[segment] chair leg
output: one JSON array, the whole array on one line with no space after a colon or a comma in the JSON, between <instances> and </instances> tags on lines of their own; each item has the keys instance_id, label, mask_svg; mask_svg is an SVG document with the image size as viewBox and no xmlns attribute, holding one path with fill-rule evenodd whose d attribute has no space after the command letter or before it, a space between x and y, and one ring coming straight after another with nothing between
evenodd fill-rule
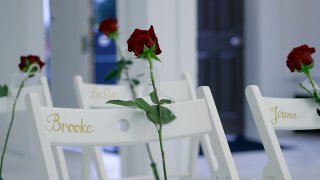
<instances>
[{"instance_id":1,"label":"chair leg","mask_svg":"<svg viewBox=\"0 0 320 180\"><path fill-rule=\"evenodd\" d=\"M83 147L82 150L81 168L82 168L81 180L89 180L90 174L90 165L91 161L90 160L92 156L92 148L88 147Z\"/></svg>"},{"instance_id":2,"label":"chair leg","mask_svg":"<svg viewBox=\"0 0 320 180\"><path fill-rule=\"evenodd\" d=\"M211 175L213 175L215 174L217 170L219 165L218 164L217 158L215 156L213 152L213 150L211 146L211 142L209 137L210 136L206 135L202 137L201 136L200 143L201 145L205 156L207 159L207 160Z\"/></svg>"},{"instance_id":3,"label":"chair leg","mask_svg":"<svg viewBox=\"0 0 320 180\"><path fill-rule=\"evenodd\" d=\"M190 153L189 153L190 155L188 160L189 166L188 172L190 172L190 177L195 177L197 168L196 170L197 161L199 153L199 146L200 142L199 138L195 137L194 137L190 139Z\"/></svg>"},{"instance_id":4,"label":"chair leg","mask_svg":"<svg viewBox=\"0 0 320 180\"><path fill-rule=\"evenodd\" d=\"M57 157L56 162L59 164L58 167L59 178L65 180L70 180L69 175L67 167L65 158L64 154L63 147L55 146L53 148L52 146L53 154L54 152L56 159Z\"/></svg>"},{"instance_id":5,"label":"chair leg","mask_svg":"<svg viewBox=\"0 0 320 180\"><path fill-rule=\"evenodd\" d=\"M105 169L105 165L104 165L102 152L100 148L96 147L94 147L94 153L92 155L96 168L98 176L100 180L106 180L108 179L107 174Z\"/></svg>"}]
</instances>

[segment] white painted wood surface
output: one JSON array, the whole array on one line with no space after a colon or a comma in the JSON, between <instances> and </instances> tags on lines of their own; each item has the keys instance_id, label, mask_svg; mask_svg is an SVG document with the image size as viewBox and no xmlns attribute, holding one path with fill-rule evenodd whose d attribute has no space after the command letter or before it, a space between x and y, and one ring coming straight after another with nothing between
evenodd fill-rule
<instances>
[{"instance_id":1,"label":"white painted wood surface","mask_svg":"<svg viewBox=\"0 0 320 180\"><path fill-rule=\"evenodd\" d=\"M51 97L46 77L42 76L44 77L40 77L40 82L38 85L28 86L24 87L22 90L16 106L15 117L10 136L8 144L7 155L10 160L13 155L13 159L17 158L20 160L15 160L12 163L17 166L15 163L24 164L25 168L27 168L30 166L35 168L25 172L26 174L24 176L26 179L43 178L43 173L39 169L41 165L38 160L38 155L39 151L35 147L32 130L28 122L29 121L27 116L26 109L25 101L24 100L27 94L31 92L39 94L40 100L40 104L48 106L52 106ZM10 123L9 118L11 115L13 99L11 98L4 97L0 99L0 115L5 118L1 123L1 137L5 137L7 131ZM68 171L66 171L66 164L62 147L54 147L55 152L55 156L59 165L59 176L66 180L68 179ZM4 143L4 138L2 138L1 143L2 148ZM14 177L9 174L8 178Z\"/></svg>"},{"instance_id":2,"label":"white painted wood surface","mask_svg":"<svg viewBox=\"0 0 320 180\"><path fill-rule=\"evenodd\" d=\"M47 169L48 179L56 180L58 177L50 145L57 145L86 146L109 145L125 145L138 143L139 144L158 140L158 136L152 123L146 119L143 111L131 108L97 109L73 109L44 107L40 105L39 99L36 94L30 94L27 101L29 114L33 120L31 123L39 144L41 147L43 159ZM202 137L208 134L211 145L212 152L218 161L213 170L215 179L239 179L223 129L209 88L201 86L198 90L198 95L201 99L180 103L168 104L168 108L172 109L177 117L177 120L163 126L163 136L165 140L169 139L185 137ZM117 127L120 120L127 122L129 128L124 130Z\"/></svg>"},{"instance_id":3,"label":"white painted wood surface","mask_svg":"<svg viewBox=\"0 0 320 180\"><path fill-rule=\"evenodd\" d=\"M317 113L317 109L319 106L313 99L307 98L296 99L294 98L275 98L262 96L258 86L251 85L247 87L246 92L247 99L263 144L268 158L268 163L263 171L263 178L265 179L272 178L277 180L283 179L290 180L291 176L289 171L283 154L276 135L275 130L295 130L320 129L320 118Z\"/></svg>"},{"instance_id":4,"label":"white painted wood surface","mask_svg":"<svg viewBox=\"0 0 320 180\"><path fill-rule=\"evenodd\" d=\"M115 99L128 100L132 99L129 86L123 85L103 85L84 83L80 75L74 78L74 84L76 91L76 93L80 107L85 108L114 108L119 106L104 103L108 100ZM168 161L169 163L174 162L177 167L173 170L169 168L169 173L185 172L193 175L196 171L195 166L198 155L199 147L199 139L202 143L205 155L213 159L215 158L210 153L210 142L208 142L208 137L205 139L197 138L180 140L178 141L166 142L165 145L167 149L167 154L170 157ZM181 102L196 99L195 87L194 87L190 76L188 73L184 73L181 80L164 82L160 83L158 89L160 96L171 99L175 102ZM140 165L139 168L148 171L149 169L149 160L145 150L144 144L139 146L121 147L120 151L123 170L134 168L131 166L138 161ZM95 147L95 150L86 149L83 158L83 179L87 179L90 174L88 170L90 164L87 155L92 154L100 179L107 179L106 175L104 171L104 164L98 160L103 158L99 149ZM157 142L149 145L150 146L159 168L161 171L161 157L159 153L159 148ZM141 96L149 94L150 90L150 85L140 85L136 87L137 95ZM211 162L215 161L209 161L209 167L214 166ZM175 148L175 151L170 150Z\"/></svg>"}]
</instances>

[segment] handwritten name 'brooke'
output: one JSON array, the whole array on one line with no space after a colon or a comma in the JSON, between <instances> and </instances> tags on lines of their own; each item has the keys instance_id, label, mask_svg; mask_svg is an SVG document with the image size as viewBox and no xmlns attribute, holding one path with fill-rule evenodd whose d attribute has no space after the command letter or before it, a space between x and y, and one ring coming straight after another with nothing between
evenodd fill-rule
<instances>
[{"instance_id":1,"label":"handwritten name 'brooke'","mask_svg":"<svg viewBox=\"0 0 320 180\"><path fill-rule=\"evenodd\" d=\"M280 111L278 110L278 106L274 106L276 107L272 107L271 110L273 114L274 115L272 121L271 119L272 124L277 124L278 120L281 119L299 119L300 117L301 116L296 113L288 112Z\"/></svg>"},{"instance_id":2,"label":"handwritten name 'brooke'","mask_svg":"<svg viewBox=\"0 0 320 180\"><path fill-rule=\"evenodd\" d=\"M81 119L79 123L65 123L60 119L60 115L56 113L52 114L47 117L47 123L46 127L48 131L64 132L77 133L91 133L95 130L94 129L91 124L85 124L83 119L81 117Z\"/></svg>"}]
</instances>

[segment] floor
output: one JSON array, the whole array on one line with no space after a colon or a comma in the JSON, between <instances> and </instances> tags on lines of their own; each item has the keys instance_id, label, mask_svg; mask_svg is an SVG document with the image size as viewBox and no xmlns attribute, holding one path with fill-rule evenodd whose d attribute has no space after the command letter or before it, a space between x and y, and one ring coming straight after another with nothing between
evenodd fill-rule
<instances>
[{"instance_id":1,"label":"floor","mask_svg":"<svg viewBox=\"0 0 320 180\"><path fill-rule=\"evenodd\" d=\"M281 138L280 143L285 147L284 152L287 163L288 161L289 170L292 174L293 180L320 180L320 158L318 158L318 154L320 154L320 143L319 141L320 135L300 134L295 134L294 136ZM245 152L232 153L241 180L256 180L261 179L260 173L267 161L264 151L249 151ZM24 178L22 179L42 180L39 172L35 178L27 174L33 166L26 166L25 163L30 164L33 162L28 162L17 164L12 163L16 160L8 158L4 171L6 180L14 180ZM74 173L70 175L72 180L76 180L80 179L80 153L72 151L68 151L66 154L69 171ZM107 154L104 156L108 172L110 177L117 178L120 174L119 157L113 154ZM201 176L209 176L209 171L204 158L200 158L198 162L198 174ZM91 176L92 180L98 179L97 178L94 172ZM36 171L40 170L34 169Z\"/></svg>"},{"instance_id":2,"label":"floor","mask_svg":"<svg viewBox=\"0 0 320 180\"><path fill-rule=\"evenodd\" d=\"M291 173L293 180L320 180L320 158L316 158L320 152L320 143L319 141L320 135L300 134L296 134L289 137L284 137L280 139L280 142L283 147L285 147L283 151ZM255 180L262 179L260 175L263 168L267 161L264 151L250 151L246 152L233 153L233 157L241 180ZM119 158L112 154L106 154L104 158L109 160L106 163L109 175L114 178L119 177L120 173L119 164ZM210 174L206 164L206 160L204 158L200 158L198 162L198 172L199 176L209 176ZM69 155L69 162L70 164L73 155ZM79 178L77 175L73 175L75 180ZM93 173L92 180L96 178ZM78 168L73 165L68 167Z\"/></svg>"}]
</instances>

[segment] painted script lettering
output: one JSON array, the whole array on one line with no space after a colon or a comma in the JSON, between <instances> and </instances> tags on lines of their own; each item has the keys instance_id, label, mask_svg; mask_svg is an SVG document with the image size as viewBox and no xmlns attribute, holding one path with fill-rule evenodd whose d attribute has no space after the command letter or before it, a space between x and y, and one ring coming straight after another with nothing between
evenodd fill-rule
<instances>
[{"instance_id":1,"label":"painted script lettering","mask_svg":"<svg viewBox=\"0 0 320 180\"><path fill-rule=\"evenodd\" d=\"M273 114L273 119L271 120L272 124L277 124L278 120L281 119L299 119L300 117L301 116L296 113L290 112L280 111L278 108L278 106L274 106L276 107L272 107L271 110Z\"/></svg>"},{"instance_id":2,"label":"painted script lettering","mask_svg":"<svg viewBox=\"0 0 320 180\"><path fill-rule=\"evenodd\" d=\"M111 99L115 99L116 94L117 93L108 88L98 89L97 87L93 87L89 89L90 97L92 98L96 98Z\"/></svg>"},{"instance_id":3,"label":"painted script lettering","mask_svg":"<svg viewBox=\"0 0 320 180\"><path fill-rule=\"evenodd\" d=\"M55 114L52 114L47 117L47 122L46 129L49 131L63 132L78 133L91 133L95 130L94 129L91 124L85 124L83 119L81 118L80 122L76 123L64 123L61 119L59 114L57 113L53 113Z\"/></svg>"}]
</instances>

